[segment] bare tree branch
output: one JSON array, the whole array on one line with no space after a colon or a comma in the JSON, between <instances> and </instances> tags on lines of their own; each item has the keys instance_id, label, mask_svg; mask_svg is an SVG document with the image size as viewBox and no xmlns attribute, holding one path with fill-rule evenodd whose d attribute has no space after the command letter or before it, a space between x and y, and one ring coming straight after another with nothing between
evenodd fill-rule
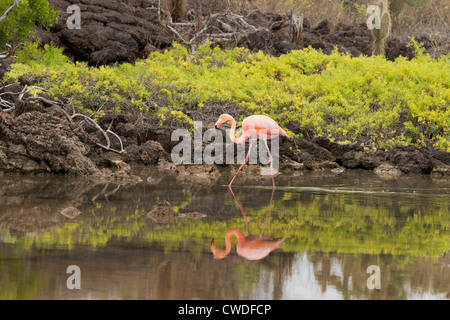
<instances>
[{"instance_id":1,"label":"bare tree branch","mask_svg":"<svg viewBox=\"0 0 450 320\"><path fill-rule=\"evenodd\" d=\"M13 57L14 52L21 46L25 44L22 43L20 43L15 47L14 48L10 45L8 44L4 45L8 48L6 51L2 52L0 52L0 59L5 59L10 57L13 58L18 58L14 56Z\"/></svg>"},{"instance_id":2,"label":"bare tree branch","mask_svg":"<svg viewBox=\"0 0 450 320\"><path fill-rule=\"evenodd\" d=\"M14 2L11 7L9 7L6 11L0 18L0 23L7 18L7 17L11 11L15 9L21 0L14 0Z\"/></svg>"},{"instance_id":3,"label":"bare tree branch","mask_svg":"<svg viewBox=\"0 0 450 320\"><path fill-rule=\"evenodd\" d=\"M166 22L161 19L161 0L158 0L158 18L157 22L163 27L174 35L182 44L190 49L192 55L195 53L198 45L198 42L211 27L212 23L216 21L220 18L224 18L246 31L243 33L257 31L257 28L245 21L243 17L232 12L231 11L231 1L227 0L227 9L225 13L216 13L210 14L207 20L199 31L189 40L187 40L181 36L179 32L173 26L184 26L197 25L192 23L173 23L170 14L167 9L168 18ZM244 32L237 32L232 26L227 24L220 20L219 23L228 33L221 35L215 38L224 38L240 35Z\"/></svg>"},{"instance_id":4,"label":"bare tree branch","mask_svg":"<svg viewBox=\"0 0 450 320\"><path fill-rule=\"evenodd\" d=\"M43 88L36 86L32 86L31 88L27 89L27 85L25 85L21 92L13 92L7 91L0 93L0 111L7 113L8 113L12 112L15 108L15 103L3 99L2 96L5 95L13 96L18 95L17 101L18 100L22 100L25 94L26 94L32 91L32 90L36 90L32 98L33 99L38 99L37 94L38 90L49 92L49 91ZM1 89L3 90L13 84L9 84L11 85L3 86Z\"/></svg>"},{"instance_id":5,"label":"bare tree branch","mask_svg":"<svg viewBox=\"0 0 450 320\"><path fill-rule=\"evenodd\" d=\"M36 90L33 96L35 99L37 96L38 89L39 90L49 92L49 91L43 88L35 86L32 87L27 90L27 85L25 85L21 92L4 92L0 93L0 97L3 95L19 95L18 100L22 100L24 95L27 93L31 92L32 90L36 89ZM3 87L6 88L6 87L7 86Z\"/></svg>"},{"instance_id":6,"label":"bare tree branch","mask_svg":"<svg viewBox=\"0 0 450 320\"><path fill-rule=\"evenodd\" d=\"M124 152L123 145L121 140L119 136L113 132L108 128L106 131L101 128L93 119L83 114L77 113L75 113L71 116L69 116L72 121L75 117L80 117L84 119L89 123L99 130L103 135L106 141L106 145L105 145L98 143L96 144L106 150L115 152L120 154ZM119 141L121 148L122 149L118 150L111 148L111 142L108 133L109 133L116 137Z\"/></svg>"}]
</instances>

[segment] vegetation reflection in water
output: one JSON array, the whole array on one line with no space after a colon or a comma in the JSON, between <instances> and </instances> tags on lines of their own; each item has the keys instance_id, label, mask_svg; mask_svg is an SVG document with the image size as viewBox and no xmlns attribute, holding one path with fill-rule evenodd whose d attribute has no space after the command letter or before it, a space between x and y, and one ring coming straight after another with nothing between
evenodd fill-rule
<instances>
[{"instance_id":1,"label":"vegetation reflection in water","mask_svg":"<svg viewBox=\"0 0 450 320\"><path fill-rule=\"evenodd\" d=\"M417 257L438 257L449 251L450 245L450 202L448 198L430 195L424 195L413 202L405 202L402 197L394 194L375 196L363 194L295 192L281 191L276 190L272 206L272 216L265 229L267 234L275 238L286 238L279 250L290 252L318 251L326 253L377 254L387 254ZM4 229L0 231L0 241L26 251L32 248L45 249L71 249L78 245L88 245L95 248L107 245L108 241L119 238L132 240L134 238L160 244L168 251L184 248L196 253L209 251L211 239L216 239L216 246L225 247L224 238L225 232L230 229L242 229L246 222L244 216L237 214L239 210L230 195L218 199L229 212L234 213L227 219L190 219L176 218L168 224L150 223L146 214L152 207L143 205L133 210L121 208L97 201L92 209L86 210L75 220L27 234L14 234ZM237 195L243 203L252 203L252 207L246 208L248 223L252 226L262 223L267 214L271 192L267 191L266 203L261 201L261 191L256 192L242 192ZM184 198L171 203L176 211L188 206L196 198L187 188L183 192ZM209 216L214 212L203 212ZM158 197L153 206L159 201Z\"/></svg>"},{"instance_id":2,"label":"vegetation reflection in water","mask_svg":"<svg viewBox=\"0 0 450 320\"><path fill-rule=\"evenodd\" d=\"M127 278L127 272L140 264L143 271L137 273L136 278L147 278L152 284L151 298L247 298L252 297L276 299L287 297L314 297L314 291L296 294L302 280L296 277L305 273L313 278L318 289L330 294L335 290L342 298L407 298L416 292L428 291L446 296L450 275L447 267L450 244L450 201L444 192L374 192L365 188L345 189L330 186L311 190L300 187L280 187L272 194L272 188L236 187L236 199L226 187L212 187L196 189L190 185L180 186L169 195L161 186L120 189L108 197L94 195L94 191L81 188L87 197L78 199L76 195L71 194L70 198L76 198L82 213L71 220L58 213L59 202L34 194L30 188L17 195L13 186L7 185L13 196L4 191L5 204L0 211L0 242L1 298L14 299L33 298L44 292L61 292L49 289L55 281L46 270L55 268L52 262L42 262L31 257L61 252L95 252L96 260L78 257L84 271L83 275L92 286L99 281L98 276L113 267L110 260L101 258L105 251L119 244L120 248L149 248L151 253L138 255L131 251L119 255L126 267L120 265L120 277ZM259 234L262 228L266 236L285 239L278 248L259 262L249 261L235 254L233 249L227 259L218 261L213 258L210 246L212 238L218 248L225 248L225 233L231 229L246 231L247 227L250 233ZM103 282L98 287L105 287L103 298L116 289L117 297L148 297L141 290L142 283L133 278L125 287L112 288ZM179 216L164 222L156 222L148 217L148 213L163 199L168 199ZM379 265L383 271L383 289L369 294L365 285L367 277L366 268L373 263ZM180 276L190 273L189 292L171 289L187 282ZM185 218L182 213L197 211L206 214L206 218L192 219ZM177 266L167 263L167 256L174 252L180 253ZM32 218L38 219L29 226L23 226ZM30 264L38 264L43 266L30 268ZM236 240L232 240L232 248L236 248ZM61 262L60 270L68 266ZM66 276L62 273L63 284Z\"/></svg>"}]
</instances>

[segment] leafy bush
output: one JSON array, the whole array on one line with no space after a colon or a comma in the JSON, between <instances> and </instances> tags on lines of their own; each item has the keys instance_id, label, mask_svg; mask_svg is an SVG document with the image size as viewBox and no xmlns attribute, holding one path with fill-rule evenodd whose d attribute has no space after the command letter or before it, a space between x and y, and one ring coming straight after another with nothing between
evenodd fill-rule
<instances>
[{"instance_id":1,"label":"leafy bush","mask_svg":"<svg viewBox=\"0 0 450 320\"><path fill-rule=\"evenodd\" d=\"M64 56L61 49L48 46L43 50L37 48L36 44L27 46L19 55L18 63L13 66L7 78L16 78L27 73L40 81L39 85L48 88L56 97L71 100L74 104L92 113L100 108L119 111L135 110L162 118L178 110L186 114L190 111L204 112L208 106L223 105L238 105L240 112L240 120L251 114L264 114L273 118L293 135L326 136L342 142L363 142L365 147L374 150L378 148L389 148L395 144L437 147L450 152L450 71L449 54L435 60L423 54L423 50L412 42L416 49L416 57L411 60L401 57L393 62L380 57L353 57L336 51L329 56L309 48L299 51L295 51L277 58L241 48L225 51L205 45L200 48L194 56L189 56L186 49L176 43L173 49L164 53L154 52L147 59L137 61L134 65L128 64L95 68L79 62L73 63ZM184 126L193 125L175 112L173 119L180 119Z\"/></svg>"},{"instance_id":2,"label":"leafy bush","mask_svg":"<svg viewBox=\"0 0 450 320\"><path fill-rule=\"evenodd\" d=\"M4 47L6 43L13 45L17 45L19 43L28 39L32 27L36 24L42 28L49 29L56 20L58 16L58 12L50 7L49 2L45 0L21 0L17 7L15 8L1 24L0 31L0 48ZM14 0L0 0L0 15L2 14L13 4Z\"/></svg>"}]
</instances>

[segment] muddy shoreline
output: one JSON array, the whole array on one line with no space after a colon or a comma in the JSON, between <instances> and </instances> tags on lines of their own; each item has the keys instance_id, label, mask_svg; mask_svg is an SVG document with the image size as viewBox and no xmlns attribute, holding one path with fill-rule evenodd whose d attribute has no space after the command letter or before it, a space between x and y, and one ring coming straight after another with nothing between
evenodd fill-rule
<instances>
[{"instance_id":1,"label":"muddy shoreline","mask_svg":"<svg viewBox=\"0 0 450 320\"><path fill-rule=\"evenodd\" d=\"M137 116L130 114L117 114L109 112L97 122L105 131L108 127L121 138L124 150L122 153L106 150L99 145L105 145L104 138L100 132L87 123L81 123L68 119L67 114L61 107L54 105L41 107L23 100L16 102L16 109L11 113L0 113L0 170L4 172L37 173L42 172L75 175L89 177L99 181L112 182L119 184L132 184L140 182L140 178L133 174L132 165L143 165L157 168L161 173L177 175L177 179L195 181L213 181L221 175L229 175L237 170L238 165L175 165L171 160L171 151L180 141L171 141L172 130L164 127L145 125L137 126ZM339 144L322 137L317 137L310 140L302 138L289 139L282 137L279 143L279 174L292 176L309 172L328 172L338 175L346 170L357 169L372 170L381 176L392 178L411 173L434 175L440 177L450 177L450 153L440 150L410 146L396 146L388 151L367 152L358 144ZM264 179L260 174L261 165L247 165L241 175ZM118 140L111 139L111 147L119 151ZM206 123L204 130L214 127L214 123ZM209 144L203 143L203 149ZM194 146L192 141L192 155Z\"/></svg>"}]
</instances>

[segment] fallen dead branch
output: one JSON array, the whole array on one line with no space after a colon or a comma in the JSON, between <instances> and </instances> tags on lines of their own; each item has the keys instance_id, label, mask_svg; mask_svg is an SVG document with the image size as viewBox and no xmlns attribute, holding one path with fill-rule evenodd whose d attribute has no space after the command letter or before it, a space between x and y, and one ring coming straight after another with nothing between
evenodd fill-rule
<instances>
[{"instance_id":1,"label":"fallen dead branch","mask_svg":"<svg viewBox=\"0 0 450 320\"><path fill-rule=\"evenodd\" d=\"M41 87L35 86L30 87L29 89L27 85L25 85L23 89L19 92L5 91L0 93L0 111L7 113L9 113L15 110L15 102L9 101L3 98L3 96L9 96L11 97L18 96L16 100L23 100L24 96L29 93L33 90L35 90L33 96L29 99L32 100L38 99L47 100L48 102L52 102L48 100L37 96L38 91L40 91L49 92L49 91ZM15 84L8 84L10 85L6 85L2 88L0 89L4 90L9 87L13 86ZM55 104L57 103L53 102L51 103Z\"/></svg>"},{"instance_id":2,"label":"fallen dead branch","mask_svg":"<svg viewBox=\"0 0 450 320\"><path fill-rule=\"evenodd\" d=\"M105 149L105 150L114 152L119 153L119 154L124 152L123 144L121 139L117 134L110 130L112 126L113 122L112 121L107 130L102 129L98 123L96 122L91 118L83 114L77 113L75 113L70 116L68 116L71 121L78 117L78 118L82 118L92 125L102 133L106 141L106 145L100 144L102 143L97 143L97 145ZM111 141L108 134L110 134L117 138L119 142L120 146L120 150L117 150L113 148L111 148Z\"/></svg>"},{"instance_id":3,"label":"fallen dead branch","mask_svg":"<svg viewBox=\"0 0 450 320\"><path fill-rule=\"evenodd\" d=\"M13 47L9 44L5 44L5 45L7 49L6 51L0 52L0 59L14 58L18 58L17 57L13 55L16 50L21 46L25 44L21 43L19 43L17 46Z\"/></svg>"},{"instance_id":4,"label":"fallen dead branch","mask_svg":"<svg viewBox=\"0 0 450 320\"><path fill-rule=\"evenodd\" d=\"M54 101L38 95L40 91L51 93L51 92L42 87L36 86L28 87L26 84L21 91L4 91L18 84L14 83L12 84L4 85L0 90L0 112L9 113L15 110L17 101L21 101L34 90L32 96L26 98L31 103L36 103L37 101L41 101L49 105L53 105L61 107L68 120L72 123L77 118L84 119L79 124L88 123L101 132L105 139L106 144L97 143L97 145L108 151L119 153L119 154L124 152L123 143L119 135L111 130L113 121L105 131L95 120L88 116L80 113L76 113L72 105L72 115L70 115L64 110L68 107L59 101ZM111 136L118 140L121 149L115 149L111 147ZM10 97L10 99L6 101L5 97Z\"/></svg>"},{"instance_id":5,"label":"fallen dead branch","mask_svg":"<svg viewBox=\"0 0 450 320\"><path fill-rule=\"evenodd\" d=\"M158 18L157 22L163 27L170 32L185 46L189 48L193 55L196 51L198 45L206 40L222 39L245 35L260 30L246 21L245 21L244 17L234 13L231 10L231 4L230 0L227 0L227 9L225 13L211 13L206 20L200 30L195 33L189 40L186 40L175 27L184 26L195 26L199 23L173 23L168 8L166 11L168 15L168 19L164 21L161 14L161 0L158 0L158 5L157 10L158 14ZM206 33L212 29L214 30L213 23L217 21L221 29L226 31L226 33L214 34L210 34L209 36L205 36ZM229 22L227 23L218 19L222 18Z\"/></svg>"}]
</instances>

